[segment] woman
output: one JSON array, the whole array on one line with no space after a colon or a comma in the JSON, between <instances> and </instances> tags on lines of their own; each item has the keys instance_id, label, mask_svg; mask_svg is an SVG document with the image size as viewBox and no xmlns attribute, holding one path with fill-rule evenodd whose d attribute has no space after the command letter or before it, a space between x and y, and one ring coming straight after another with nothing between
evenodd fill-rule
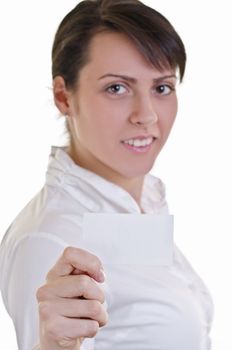
<instances>
[{"instance_id":1,"label":"woman","mask_svg":"<svg viewBox=\"0 0 232 350\"><path fill-rule=\"evenodd\" d=\"M134 349L203 350L210 349L209 331L211 326L213 309L212 301L205 285L176 246L167 241L168 247L157 249L157 236L170 238L170 220L162 182L149 174L159 153L167 140L177 114L176 84L183 79L186 57L183 43L171 24L159 13L136 0L107 0L91 1L85 0L75 7L61 22L55 37L52 53L52 65L54 100L59 111L65 116L70 139L69 145L63 148L52 147L45 185L14 221L4 238L1 247L1 290L6 307L15 325L19 350L28 350L35 347L41 350ZM132 235L125 233L120 224L124 219L128 220ZM155 228L151 235L146 233L152 228L146 221L150 217ZM142 232L136 232L142 222ZM108 236L101 234L105 229ZM156 260L161 253L161 260Z\"/></svg>"}]
</instances>

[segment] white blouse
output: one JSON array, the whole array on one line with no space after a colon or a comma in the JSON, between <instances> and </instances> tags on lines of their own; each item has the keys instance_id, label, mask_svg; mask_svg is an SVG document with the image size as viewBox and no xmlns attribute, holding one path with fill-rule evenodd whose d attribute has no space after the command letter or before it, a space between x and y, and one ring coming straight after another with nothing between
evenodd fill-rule
<instances>
[{"instance_id":1,"label":"white blouse","mask_svg":"<svg viewBox=\"0 0 232 350\"><path fill-rule=\"evenodd\" d=\"M19 350L32 350L38 343L38 319L36 291L44 282L47 273L67 246L81 246L83 217L85 213L109 213L138 214L142 212L131 195L118 186L75 164L66 152L65 148L52 147L46 178L46 183L42 189L21 212L16 218L3 238L0 249L0 264L1 268L0 287L6 308L15 326ZM173 245L173 262L167 266L144 265L136 264L112 264L105 267L107 279L103 286L106 296L106 301L109 317L107 325L100 330L94 339L86 339L82 346L82 350L207 350L212 348L209 335L213 317L213 303L209 292L203 282L174 243ZM145 178L141 204L144 214L168 215L164 186L159 179L149 174Z\"/></svg>"}]
</instances>

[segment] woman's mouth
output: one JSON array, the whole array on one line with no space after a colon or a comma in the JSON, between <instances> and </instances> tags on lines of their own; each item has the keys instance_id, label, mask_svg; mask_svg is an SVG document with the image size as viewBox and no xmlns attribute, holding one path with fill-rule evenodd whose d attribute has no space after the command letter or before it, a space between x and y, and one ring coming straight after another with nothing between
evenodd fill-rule
<instances>
[{"instance_id":1,"label":"woman's mouth","mask_svg":"<svg viewBox=\"0 0 232 350\"><path fill-rule=\"evenodd\" d=\"M122 144L126 147L125 148L133 152L134 153L144 153L148 151L150 151L149 150L156 139L155 137L150 136L148 137L142 137L134 138L123 141L122 140Z\"/></svg>"}]
</instances>

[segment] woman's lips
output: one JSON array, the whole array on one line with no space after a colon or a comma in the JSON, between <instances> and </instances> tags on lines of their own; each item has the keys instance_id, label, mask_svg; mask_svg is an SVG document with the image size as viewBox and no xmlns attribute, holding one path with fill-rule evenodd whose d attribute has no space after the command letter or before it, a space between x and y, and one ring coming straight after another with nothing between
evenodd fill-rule
<instances>
[{"instance_id":1,"label":"woman's lips","mask_svg":"<svg viewBox=\"0 0 232 350\"><path fill-rule=\"evenodd\" d=\"M128 150L134 153L145 153L149 151L156 139L156 138L152 136L144 137L139 136L141 137L137 137L122 141L123 146Z\"/></svg>"}]
</instances>

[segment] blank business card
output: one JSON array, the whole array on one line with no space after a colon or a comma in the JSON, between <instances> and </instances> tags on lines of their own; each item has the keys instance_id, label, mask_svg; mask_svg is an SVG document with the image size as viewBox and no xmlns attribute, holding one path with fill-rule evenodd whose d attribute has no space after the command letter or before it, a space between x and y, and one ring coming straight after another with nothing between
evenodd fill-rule
<instances>
[{"instance_id":1,"label":"blank business card","mask_svg":"<svg viewBox=\"0 0 232 350\"><path fill-rule=\"evenodd\" d=\"M109 214L85 213L83 220L83 248L91 252L99 257L103 264L125 264L164 265L168 265L172 264L173 254L173 215L135 214Z\"/></svg>"}]
</instances>

